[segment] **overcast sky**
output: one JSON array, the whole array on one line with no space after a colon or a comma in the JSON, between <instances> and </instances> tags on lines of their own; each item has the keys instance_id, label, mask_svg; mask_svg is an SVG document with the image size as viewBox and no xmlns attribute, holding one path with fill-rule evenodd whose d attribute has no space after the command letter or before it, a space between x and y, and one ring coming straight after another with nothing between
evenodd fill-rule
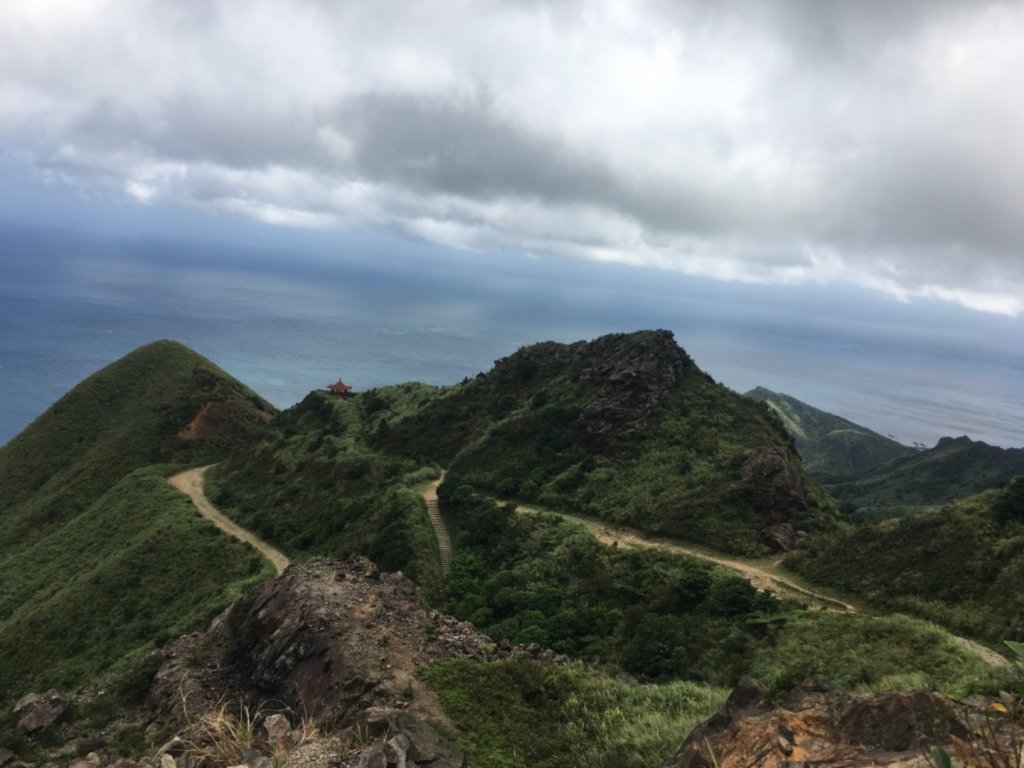
<instances>
[{"instance_id":1,"label":"overcast sky","mask_svg":"<svg viewBox=\"0 0 1024 768\"><path fill-rule=\"evenodd\" d=\"M655 267L730 281L796 284L852 284L904 300L937 299L984 312L1015 316L1024 312L1024 98L1024 2L778 0L662 2L420 0L229 2L34 0L0 4L0 137L5 177L40 190L62 191L133 209L175 207L302 228L375 228L470 251L509 249Z\"/></svg>"}]
</instances>

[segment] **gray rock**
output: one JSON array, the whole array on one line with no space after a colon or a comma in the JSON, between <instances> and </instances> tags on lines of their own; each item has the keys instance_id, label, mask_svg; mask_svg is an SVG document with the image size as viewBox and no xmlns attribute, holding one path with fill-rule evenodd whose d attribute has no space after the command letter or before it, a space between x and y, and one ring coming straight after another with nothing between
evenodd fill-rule
<instances>
[{"instance_id":1,"label":"gray rock","mask_svg":"<svg viewBox=\"0 0 1024 768\"><path fill-rule=\"evenodd\" d=\"M90 752L87 756L76 759L70 763L69 768L99 768L102 762L98 754L94 752Z\"/></svg>"},{"instance_id":2,"label":"gray rock","mask_svg":"<svg viewBox=\"0 0 1024 768\"><path fill-rule=\"evenodd\" d=\"M385 751L389 766L394 766L394 768L407 768L407 753L411 745L409 738L404 734L398 734L389 740L385 745Z\"/></svg>"},{"instance_id":3,"label":"gray rock","mask_svg":"<svg viewBox=\"0 0 1024 768\"><path fill-rule=\"evenodd\" d=\"M0 766L3 766L12 761L15 756L15 753L9 749L0 746Z\"/></svg>"},{"instance_id":4,"label":"gray rock","mask_svg":"<svg viewBox=\"0 0 1024 768\"><path fill-rule=\"evenodd\" d=\"M286 752L294 743L294 736L289 722L285 715L279 713L268 716L263 723L263 728L266 734L267 742L271 752L276 753Z\"/></svg>"},{"instance_id":5,"label":"gray rock","mask_svg":"<svg viewBox=\"0 0 1024 768\"><path fill-rule=\"evenodd\" d=\"M388 734L395 736L404 735L408 741L406 759L416 764L427 764L434 768L465 768L465 758L462 752L452 745L430 726L414 717L405 710L368 709L365 715L368 731L373 736Z\"/></svg>"},{"instance_id":6,"label":"gray rock","mask_svg":"<svg viewBox=\"0 0 1024 768\"><path fill-rule=\"evenodd\" d=\"M56 722L64 715L69 707L69 701L56 691L51 689L43 694L28 693L15 704L14 713L18 720L17 726L26 733L31 733Z\"/></svg>"},{"instance_id":7,"label":"gray rock","mask_svg":"<svg viewBox=\"0 0 1024 768\"><path fill-rule=\"evenodd\" d=\"M362 751L356 764L356 768L388 768L388 760L385 745L381 742L375 742Z\"/></svg>"}]
</instances>

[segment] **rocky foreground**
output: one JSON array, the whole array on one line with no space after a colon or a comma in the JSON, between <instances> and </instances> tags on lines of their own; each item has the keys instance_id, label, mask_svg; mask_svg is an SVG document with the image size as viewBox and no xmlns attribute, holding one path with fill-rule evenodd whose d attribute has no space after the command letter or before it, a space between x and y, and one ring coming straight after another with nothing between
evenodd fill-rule
<instances>
[{"instance_id":1,"label":"rocky foreground","mask_svg":"<svg viewBox=\"0 0 1024 768\"><path fill-rule=\"evenodd\" d=\"M146 761L127 761L117 756L103 736L62 742L61 735L74 732L67 722L76 707L57 692L24 697L16 707L20 733L34 746L47 745L45 764L95 768L103 765L195 768L199 765L300 766L381 766L452 768L466 764L461 753L433 727L454 731L433 691L418 676L430 663L462 657L485 661L523 653L554 664L568 660L535 646L525 648L492 641L469 624L420 606L414 583L399 573L381 573L367 558L353 557L344 562L316 561L293 565L279 577L266 581L216 620L207 632L186 635L164 650L162 663L154 676L143 712L121 713L118 720L143 719L149 741L165 745ZM13 749L0 748L0 766L22 768L28 766Z\"/></svg>"},{"instance_id":2,"label":"rocky foreground","mask_svg":"<svg viewBox=\"0 0 1024 768\"><path fill-rule=\"evenodd\" d=\"M799 766L922 768L937 766L930 749L936 745L964 760L959 764L1007 768L1022 765L1018 759L1024 735L991 706L992 700L982 697L958 703L934 691L871 694L829 691L818 682L809 679L777 701L769 701L763 689L751 678L742 679L721 710L691 732L668 768L795 768Z\"/></svg>"},{"instance_id":3,"label":"rocky foreground","mask_svg":"<svg viewBox=\"0 0 1024 768\"><path fill-rule=\"evenodd\" d=\"M459 735L419 673L431 663L461 657L487 661L524 653L549 664L568 661L548 650L493 642L469 624L421 607L413 583L400 574L382 573L366 558L353 557L343 563L322 561L292 565L283 575L265 582L216 619L207 632L184 636L167 648L138 710L110 713L107 724L85 734L77 719L97 693L71 700L54 691L22 697L15 708L17 744L0 745L0 768L105 768L220 768L243 765L253 768L459 768L467 764L462 752L441 733ZM930 765L927 750L938 743L953 751L985 747L978 737L988 729L990 746L1005 748L1020 743L1020 732L1001 727L987 700L963 704L931 692L874 695L829 692L811 680L780 699L769 700L755 681L744 679L721 710L689 735L668 768L715 768L814 766L884 766L908 768ZM144 743L163 745L142 758L128 759L120 736L127 723L145 735Z\"/></svg>"}]
</instances>

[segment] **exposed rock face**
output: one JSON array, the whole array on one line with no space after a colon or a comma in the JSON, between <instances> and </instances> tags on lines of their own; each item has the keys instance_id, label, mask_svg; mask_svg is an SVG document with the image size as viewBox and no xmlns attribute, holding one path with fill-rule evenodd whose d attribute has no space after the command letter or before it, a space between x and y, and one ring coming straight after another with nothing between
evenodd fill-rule
<instances>
[{"instance_id":1,"label":"exposed rock face","mask_svg":"<svg viewBox=\"0 0 1024 768\"><path fill-rule=\"evenodd\" d=\"M57 722L67 712L70 702L55 690L50 690L42 694L30 693L21 698L14 707L14 713L18 720L18 728L27 733L31 733Z\"/></svg>"},{"instance_id":2,"label":"exposed rock face","mask_svg":"<svg viewBox=\"0 0 1024 768\"><path fill-rule=\"evenodd\" d=\"M929 764L924 755L928 744L949 744L953 737L966 738L970 730L958 715L960 711L952 700L935 692L868 694L828 692L810 680L785 697L781 707L772 709L763 700L763 690L752 679L744 678L719 712L693 731L683 744L668 768L737 768L755 765L764 768L787 768L791 766L885 766L905 768L923 768Z\"/></svg>"},{"instance_id":3,"label":"exposed rock face","mask_svg":"<svg viewBox=\"0 0 1024 768\"><path fill-rule=\"evenodd\" d=\"M783 447L774 447L752 455L744 461L741 470L742 479L753 486L758 496L757 507L764 521L761 538L768 544L779 551L788 551L796 545L797 533L789 521L793 511L804 511L808 509L808 498L802 478Z\"/></svg>"},{"instance_id":4,"label":"exposed rock face","mask_svg":"<svg viewBox=\"0 0 1024 768\"><path fill-rule=\"evenodd\" d=\"M413 583L400 574L381 573L367 558L355 556L344 562L317 561L291 565L283 575L259 585L254 595L217 619L206 634L186 635L169 648L152 684L148 703L149 715L167 737L204 714L234 702L245 701L252 712L259 712L268 748L276 754L284 749L309 751L290 728L297 725L295 712L312 719L323 732L342 733L349 729L383 738L364 759L365 765L429 765L435 768L458 768L464 764L463 756L425 722L448 722L434 692L419 679L419 671L430 663L460 657L484 660L526 654L543 661L558 663L566 659L537 646L522 648L505 643L496 644L467 623L420 606Z\"/></svg>"},{"instance_id":5,"label":"exposed rock face","mask_svg":"<svg viewBox=\"0 0 1024 768\"><path fill-rule=\"evenodd\" d=\"M599 386L599 394L582 410L580 426L584 443L601 453L606 453L625 443L628 436L640 429L680 378L686 365L694 365L677 346L672 332L662 330L634 336L631 344L623 344L617 336L604 336L585 346L588 356L597 362L579 371L579 382Z\"/></svg>"},{"instance_id":6,"label":"exposed rock face","mask_svg":"<svg viewBox=\"0 0 1024 768\"><path fill-rule=\"evenodd\" d=\"M160 721L181 722L181 701L194 713L214 705L228 691L250 694L247 699L276 701L327 726L352 722L362 709L373 706L408 708L413 714L444 720L434 693L418 679L417 672L431 662L458 657L482 659L508 655L470 624L420 607L413 583L400 574L381 574L369 560L355 556L344 563L322 561L293 565L281 576L259 586L254 601L219 619L207 634L185 636L171 647L151 689L150 708Z\"/></svg>"}]
</instances>

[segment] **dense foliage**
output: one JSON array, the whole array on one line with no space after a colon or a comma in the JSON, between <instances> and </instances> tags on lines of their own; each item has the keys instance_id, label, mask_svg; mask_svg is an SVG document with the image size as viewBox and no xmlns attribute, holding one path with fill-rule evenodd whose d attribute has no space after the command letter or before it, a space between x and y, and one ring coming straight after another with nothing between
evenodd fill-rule
<instances>
[{"instance_id":1,"label":"dense foliage","mask_svg":"<svg viewBox=\"0 0 1024 768\"><path fill-rule=\"evenodd\" d=\"M728 690L684 682L661 685L631 685L573 666L543 665L523 658L489 664L460 660L433 665L423 675L438 693L446 712L463 735L457 740L472 764L498 768L645 768L666 763L690 729L722 706Z\"/></svg>"},{"instance_id":2,"label":"dense foliage","mask_svg":"<svg viewBox=\"0 0 1024 768\"><path fill-rule=\"evenodd\" d=\"M0 538L0 556L47 534L88 507L131 470L165 461L212 461L258 434L273 408L201 356L175 342L161 341L148 344L92 375L59 400L26 429L0 449L0 509L5 535ZM187 440L178 435L202 409L215 402L220 429L208 430L200 440Z\"/></svg>"},{"instance_id":3,"label":"dense foliage","mask_svg":"<svg viewBox=\"0 0 1024 768\"><path fill-rule=\"evenodd\" d=\"M491 637L525 644L536 643L579 658L608 664L649 680L689 679L730 686L743 674L752 674L781 689L814 675L836 688L885 687L896 679L915 679L950 691L985 673L985 665L961 648L944 631L919 620L804 611L759 592L737 574L685 556L601 545L581 526L554 515L517 513L461 486L449 495L446 511L456 537L456 553L448 580L445 610L473 622Z\"/></svg>"},{"instance_id":4,"label":"dense foliage","mask_svg":"<svg viewBox=\"0 0 1024 768\"><path fill-rule=\"evenodd\" d=\"M1004 639L1020 639L1024 634L1024 499L1024 479L1017 479L1001 491L990 491L943 508L901 520L858 527L844 532L810 539L786 561L788 567L814 581L835 587L847 594L858 595L880 609L900 611L926 617L955 630L996 643Z\"/></svg>"},{"instance_id":5,"label":"dense foliage","mask_svg":"<svg viewBox=\"0 0 1024 768\"><path fill-rule=\"evenodd\" d=\"M436 388L418 384L407 384L368 392L349 399L336 399L322 393L312 393L300 404L278 416L265 441L238 451L207 473L207 493L224 512L293 556L315 555L342 558L354 553L367 554L384 570L402 570L431 595L441 588L437 543L421 497L412 487L439 476L440 469L368 448L367 436L386 428L389 418L396 418L436 396Z\"/></svg>"},{"instance_id":6,"label":"dense foliage","mask_svg":"<svg viewBox=\"0 0 1024 768\"><path fill-rule=\"evenodd\" d=\"M727 551L749 553L766 552L763 530L768 524L791 520L797 527L814 530L829 526L831 519L825 495L803 474L784 428L767 407L731 392L703 373L665 331L613 335L569 345L550 342L527 347L496 363L493 370L450 390L374 435L374 444L390 452L448 466L452 482L469 484L497 494L624 523L648 532L703 543ZM774 476L786 478L784 487L766 489L750 464L769 454L781 464Z\"/></svg>"},{"instance_id":7,"label":"dense foliage","mask_svg":"<svg viewBox=\"0 0 1024 768\"><path fill-rule=\"evenodd\" d=\"M869 472L826 485L826 489L855 522L874 522L915 513L1002 486L1018 475L1024 475L1024 449L1005 449L961 437L941 439L933 449L919 452L912 456L887 463Z\"/></svg>"},{"instance_id":8,"label":"dense foliage","mask_svg":"<svg viewBox=\"0 0 1024 768\"><path fill-rule=\"evenodd\" d=\"M917 453L917 449L906 446L838 416L823 411L787 395L759 387L746 393L747 397L766 403L780 416L788 432L793 436L800 454L803 466L809 475L822 482L835 478L863 473L891 460L911 456Z\"/></svg>"},{"instance_id":9,"label":"dense foliage","mask_svg":"<svg viewBox=\"0 0 1024 768\"><path fill-rule=\"evenodd\" d=\"M167 483L165 470L150 467L128 475L71 522L0 558L0 702L30 690L55 686L68 691L115 668L125 668L132 660L186 632L203 627L249 584L271 575L269 566L250 548L221 534L212 524L197 515L190 501Z\"/></svg>"},{"instance_id":10,"label":"dense foliage","mask_svg":"<svg viewBox=\"0 0 1024 768\"><path fill-rule=\"evenodd\" d=\"M465 486L454 493L447 506L448 518L456 534L456 552L447 581L446 611L470 620L489 635L525 644L536 643L579 658L612 663L640 676L653 679L688 678L727 684L739 677L761 626L748 622L760 613L776 611L780 605L768 595L758 593L743 578L695 559L664 553L602 546L581 526L552 515L518 514L487 499L474 498Z\"/></svg>"}]
</instances>

